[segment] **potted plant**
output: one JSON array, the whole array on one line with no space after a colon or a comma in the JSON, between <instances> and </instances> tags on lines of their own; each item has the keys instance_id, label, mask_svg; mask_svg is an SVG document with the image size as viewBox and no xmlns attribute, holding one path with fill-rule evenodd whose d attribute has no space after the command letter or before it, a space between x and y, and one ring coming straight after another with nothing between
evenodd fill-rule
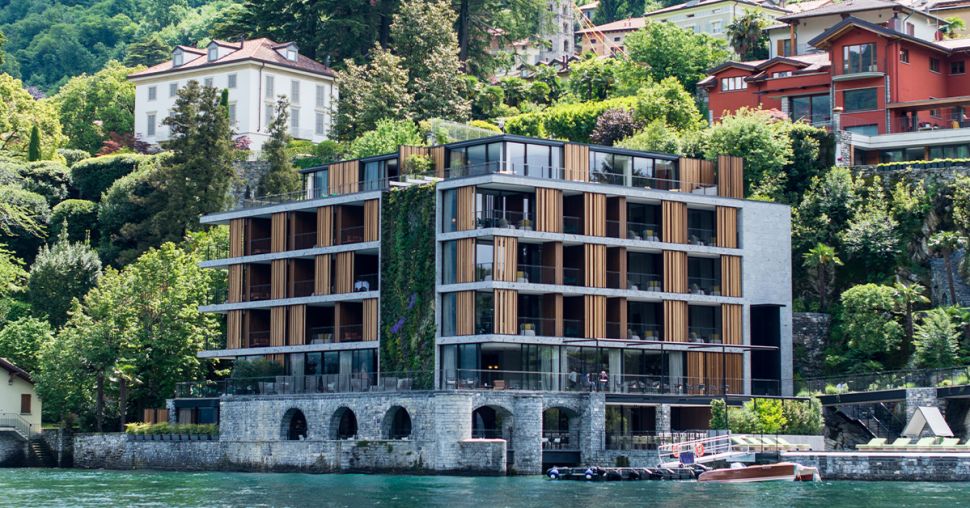
<instances>
[{"instance_id":1,"label":"potted plant","mask_svg":"<svg viewBox=\"0 0 970 508\"><path fill-rule=\"evenodd\" d=\"M519 226L521 229L525 230L530 231L533 229L531 220L527 218L525 218L520 221Z\"/></svg>"},{"instance_id":2,"label":"potted plant","mask_svg":"<svg viewBox=\"0 0 970 508\"><path fill-rule=\"evenodd\" d=\"M410 155L405 161L404 166L404 174L408 180L415 181L422 180L432 172L433 166L433 161L429 156L418 154Z\"/></svg>"}]
</instances>

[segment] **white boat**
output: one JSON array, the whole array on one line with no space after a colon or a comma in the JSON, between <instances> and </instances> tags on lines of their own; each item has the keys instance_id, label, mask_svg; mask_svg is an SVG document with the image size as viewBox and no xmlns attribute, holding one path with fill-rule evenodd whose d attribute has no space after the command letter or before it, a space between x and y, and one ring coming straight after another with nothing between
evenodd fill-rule
<instances>
[{"instance_id":1,"label":"white boat","mask_svg":"<svg viewBox=\"0 0 970 508\"><path fill-rule=\"evenodd\" d=\"M817 468L789 462L781 462L776 464L745 466L735 463L729 468L717 469L704 472L698 477L698 481L707 481L731 483L740 483L770 481L821 481Z\"/></svg>"}]
</instances>

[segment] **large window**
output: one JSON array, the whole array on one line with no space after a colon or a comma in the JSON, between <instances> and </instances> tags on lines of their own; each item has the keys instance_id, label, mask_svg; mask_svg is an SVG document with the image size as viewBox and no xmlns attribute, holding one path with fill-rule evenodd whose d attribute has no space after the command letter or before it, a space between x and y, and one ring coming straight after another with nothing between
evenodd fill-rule
<instances>
[{"instance_id":1,"label":"large window","mask_svg":"<svg viewBox=\"0 0 970 508\"><path fill-rule=\"evenodd\" d=\"M747 83L744 79L744 77L733 77L721 78L721 91L724 92L732 91L743 90L747 88Z\"/></svg>"},{"instance_id":2,"label":"large window","mask_svg":"<svg viewBox=\"0 0 970 508\"><path fill-rule=\"evenodd\" d=\"M441 229L444 233L457 231L457 191L453 189L442 191L442 222Z\"/></svg>"},{"instance_id":3,"label":"large window","mask_svg":"<svg viewBox=\"0 0 970 508\"><path fill-rule=\"evenodd\" d=\"M878 109L877 94L878 92L876 88L848 90L843 92L843 108L845 112L873 110Z\"/></svg>"},{"instance_id":4,"label":"large window","mask_svg":"<svg viewBox=\"0 0 970 508\"><path fill-rule=\"evenodd\" d=\"M790 116L793 121L804 120L812 124L828 122L831 118L831 102L829 94L789 97L789 112Z\"/></svg>"},{"instance_id":5,"label":"large window","mask_svg":"<svg viewBox=\"0 0 970 508\"><path fill-rule=\"evenodd\" d=\"M843 74L849 74L867 72L876 72L878 69L876 57L876 47L874 43L866 43L868 44L848 45L843 47Z\"/></svg>"},{"instance_id":6,"label":"large window","mask_svg":"<svg viewBox=\"0 0 970 508\"><path fill-rule=\"evenodd\" d=\"M395 178L399 175L397 158L366 162L360 170L361 191L378 190L383 188L383 184L386 180Z\"/></svg>"},{"instance_id":7,"label":"large window","mask_svg":"<svg viewBox=\"0 0 970 508\"><path fill-rule=\"evenodd\" d=\"M677 186L677 173L674 161L602 152L590 151L590 181L610 184L662 189L666 190Z\"/></svg>"}]
</instances>

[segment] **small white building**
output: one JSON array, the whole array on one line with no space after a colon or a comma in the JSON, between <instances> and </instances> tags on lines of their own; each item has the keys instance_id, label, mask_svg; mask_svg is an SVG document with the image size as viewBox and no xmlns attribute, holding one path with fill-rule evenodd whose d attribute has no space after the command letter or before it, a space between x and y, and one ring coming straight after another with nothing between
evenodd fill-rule
<instances>
[{"instance_id":1,"label":"small white building","mask_svg":"<svg viewBox=\"0 0 970 508\"><path fill-rule=\"evenodd\" d=\"M23 438L40 433L42 428L41 414L42 406L29 373L18 367L8 360L0 356L0 433L11 432Z\"/></svg>"},{"instance_id":2,"label":"small white building","mask_svg":"<svg viewBox=\"0 0 970 508\"><path fill-rule=\"evenodd\" d=\"M155 145L169 138L169 128L162 123L175 105L178 90L193 79L202 85L228 90L230 121L236 136L246 136L251 141L250 148L257 153L268 138L268 130L278 96L286 96L290 103L290 133L295 138L319 142L328 138L332 124L332 114L338 96L334 70L301 54L294 43L278 43L265 38L237 42L213 41L204 49L185 46L176 46L170 59L142 71L131 74L129 78L136 86L134 131L137 138Z\"/></svg>"}]
</instances>

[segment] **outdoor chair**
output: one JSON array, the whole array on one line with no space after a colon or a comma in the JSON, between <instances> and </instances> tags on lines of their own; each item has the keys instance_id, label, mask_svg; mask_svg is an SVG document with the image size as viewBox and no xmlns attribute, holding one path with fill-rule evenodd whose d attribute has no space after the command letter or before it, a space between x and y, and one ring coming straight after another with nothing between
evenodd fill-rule
<instances>
[{"instance_id":1,"label":"outdoor chair","mask_svg":"<svg viewBox=\"0 0 970 508\"><path fill-rule=\"evenodd\" d=\"M868 443L855 445L857 449L870 451L884 448L887 444L887 438L872 438Z\"/></svg>"},{"instance_id":2,"label":"outdoor chair","mask_svg":"<svg viewBox=\"0 0 970 508\"><path fill-rule=\"evenodd\" d=\"M913 445L909 446L907 451L925 451L930 449L934 444L938 438L934 437L925 437L920 439Z\"/></svg>"},{"instance_id":3,"label":"outdoor chair","mask_svg":"<svg viewBox=\"0 0 970 508\"><path fill-rule=\"evenodd\" d=\"M959 442L959 438L942 438L940 442L936 444L931 447L934 451L952 451L956 450Z\"/></svg>"},{"instance_id":4,"label":"outdoor chair","mask_svg":"<svg viewBox=\"0 0 970 508\"><path fill-rule=\"evenodd\" d=\"M884 448L891 450L904 450L909 446L911 442L910 438L901 437L897 439L890 445Z\"/></svg>"}]
</instances>

